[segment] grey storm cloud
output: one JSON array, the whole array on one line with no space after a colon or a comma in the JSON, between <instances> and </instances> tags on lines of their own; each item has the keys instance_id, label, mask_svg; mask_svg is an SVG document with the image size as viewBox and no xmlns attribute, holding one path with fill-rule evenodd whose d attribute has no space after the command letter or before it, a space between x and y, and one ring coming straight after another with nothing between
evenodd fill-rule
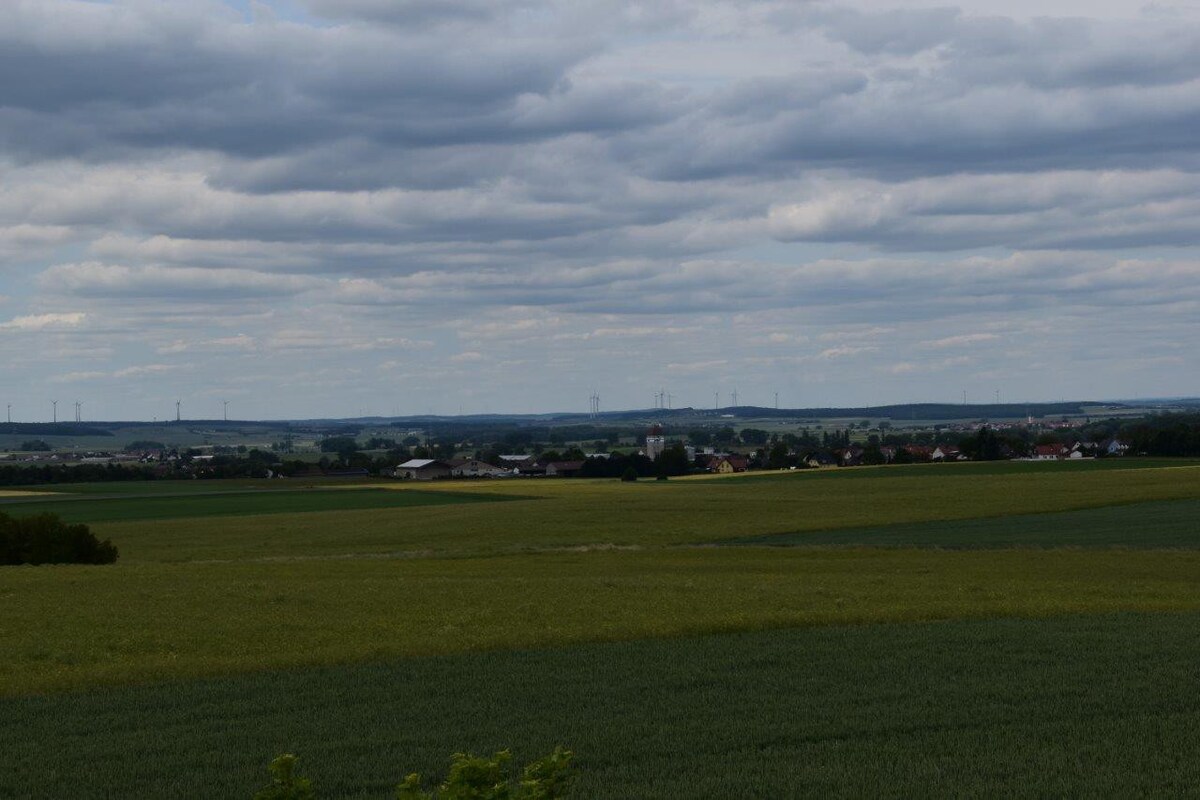
<instances>
[{"instance_id":1,"label":"grey storm cloud","mask_svg":"<svg viewBox=\"0 0 1200 800\"><path fill-rule=\"evenodd\" d=\"M289 370L327 388L355 374L365 397L384 396L387 379L423 374L436 398L467 390L473 370L497 382L494 397L541 390L556 405L564 388L539 384L538 364L589 361L578 373L634 382L666 372L685 382L774 380L786 368L828 391L827 402L860 398L881 374L913 393L927 380L1023 380L1021 369L1054 352L1065 367L1060 394L1097 388L1091 344L1130 360L1112 372L1178 392L1195 359L1172 348L1200 335L1200 242L1194 222L1200 209L1200 16L1129 11L1093 18L1055 14L1053 0L1031 18L984 0L939 7L840 1L294 0L284 3L16 0L0 6L0 343L7 384L37 386L98 376L222 382L221 351L247 360L246 385ZM41 353L8 342L43 321L54 332ZM468 335L510 325L520 336ZM185 352L187 368L159 368Z\"/></svg>"},{"instance_id":2,"label":"grey storm cloud","mask_svg":"<svg viewBox=\"0 0 1200 800\"><path fill-rule=\"evenodd\" d=\"M122 155L144 148L210 149L234 156L257 157L326 142L362 137L399 146L487 141L495 137L524 135L512 124L511 109L522 94L551 92L568 66L588 53L586 41L527 41L479 36L456 47L412 33L366 28L318 28L278 22L259 26L181 6L153 6L126 4L110 6L52 0L44 3L18 3L0 33L0 96L4 97L3 127L6 147L31 159L41 154Z\"/></svg>"},{"instance_id":3,"label":"grey storm cloud","mask_svg":"<svg viewBox=\"0 0 1200 800\"><path fill-rule=\"evenodd\" d=\"M350 25L314 27L279 21L255 25L200 9L121 4L111 7L52 1L18 4L0 34L0 93L5 99L0 128L7 150L33 160L42 155L121 157L154 148L212 150L240 160L283 158L292 185L302 185L305 172L329 186L340 173L371 183L356 165L368 161L402 182L416 150L433 149L435 162L456 146L524 145L579 133L610 138L621 168L672 180L810 167L813 162L863 169L991 170L1001 163L1032 168L1051 158L1082 165L1119 158L1143 164L1188 152L1200 114L1200 32L1193 26L1146 21L1136 25L1069 20L970 19L949 11L813 12L791 24L797 37L819 35L852 48L841 64L733 82L707 91L643 80L571 76L572 70L605 45L600 36L578 32L569 38L522 36L495 21L535 3L447 3L443 13L479 23L441 39L418 27ZM426 16L442 4L315 4L313 11L372 18L385 12L398 21ZM903 63L913 49L930 55L920 66Z\"/></svg>"}]
</instances>

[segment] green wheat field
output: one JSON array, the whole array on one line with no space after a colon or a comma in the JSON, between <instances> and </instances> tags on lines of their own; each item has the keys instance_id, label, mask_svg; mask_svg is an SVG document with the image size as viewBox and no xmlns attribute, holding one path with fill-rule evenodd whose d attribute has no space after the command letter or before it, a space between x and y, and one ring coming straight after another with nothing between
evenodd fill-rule
<instances>
[{"instance_id":1,"label":"green wheat field","mask_svg":"<svg viewBox=\"0 0 1200 800\"><path fill-rule=\"evenodd\" d=\"M1077 464L974 464L872 468L653 481L535 480L445 483L246 481L67 486L0 496L0 511L13 515L54 512L114 541L122 555L115 566L0 567L0 797L249 797L262 782L266 763L279 752L296 751L322 797L385 798L408 771L442 772L449 752L511 750L530 759L561 744L578 753L578 797L994 796L1197 795L1200 786L1200 462L1128 459Z\"/></svg>"}]
</instances>

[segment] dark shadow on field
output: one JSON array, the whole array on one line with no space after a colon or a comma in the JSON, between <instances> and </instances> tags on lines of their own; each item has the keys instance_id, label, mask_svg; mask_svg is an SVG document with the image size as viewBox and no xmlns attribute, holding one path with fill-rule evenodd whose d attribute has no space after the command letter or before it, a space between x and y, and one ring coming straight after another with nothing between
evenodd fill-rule
<instances>
[{"instance_id":1,"label":"dark shadow on field","mask_svg":"<svg viewBox=\"0 0 1200 800\"><path fill-rule=\"evenodd\" d=\"M1173 500L1129 504L1070 511L957 520L897 524L885 526L771 534L720 541L720 545L793 547L822 546L970 549L1083 547L1090 548L1200 548L1200 500Z\"/></svg>"},{"instance_id":2,"label":"dark shadow on field","mask_svg":"<svg viewBox=\"0 0 1200 800\"><path fill-rule=\"evenodd\" d=\"M825 628L579 646L561 650L464 655L0 701L0 797L250 797L274 754L295 751L323 798L385 798L408 771L443 774L447 756L458 749L485 752L511 746L520 762L563 744L578 752L581 773L574 797L1017 796L1132 796L1189 794L1200 785L1200 614L1118 615Z\"/></svg>"},{"instance_id":3,"label":"dark shadow on field","mask_svg":"<svg viewBox=\"0 0 1200 800\"><path fill-rule=\"evenodd\" d=\"M340 489L315 488L271 491L237 491L214 493L193 493L168 496L161 495L63 498L58 497L7 503L0 509L11 515L53 513L70 522L98 523L102 522L235 516L253 516L286 513L302 513L496 502L536 498L512 494L477 493L415 489L395 491L384 488Z\"/></svg>"}]
</instances>

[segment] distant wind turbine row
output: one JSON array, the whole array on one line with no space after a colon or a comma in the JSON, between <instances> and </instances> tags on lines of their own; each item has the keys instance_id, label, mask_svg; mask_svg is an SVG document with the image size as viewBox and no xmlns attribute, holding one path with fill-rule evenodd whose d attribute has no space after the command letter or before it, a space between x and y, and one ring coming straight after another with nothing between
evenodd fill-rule
<instances>
[{"instance_id":1,"label":"distant wind turbine row","mask_svg":"<svg viewBox=\"0 0 1200 800\"><path fill-rule=\"evenodd\" d=\"M74 409L74 421L78 423L82 422L82 410L84 403L76 399L73 403ZM51 408L51 423L58 423L57 407L60 402L56 399L50 400ZM13 421L12 415L13 409L13 403L9 402L6 406L6 422L10 425ZM181 422L181 414L182 400L178 398L175 402L176 409L175 422ZM230 401L222 399L222 420L228 421L228 409ZM594 413L599 413L599 398L597 394L594 398L595 402Z\"/></svg>"}]
</instances>

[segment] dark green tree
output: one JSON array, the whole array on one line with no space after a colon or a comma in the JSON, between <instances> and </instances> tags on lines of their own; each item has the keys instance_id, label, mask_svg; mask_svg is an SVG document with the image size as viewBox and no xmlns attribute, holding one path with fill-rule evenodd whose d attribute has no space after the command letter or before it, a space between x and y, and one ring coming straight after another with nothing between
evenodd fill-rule
<instances>
[{"instance_id":1,"label":"dark green tree","mask_svg":"<svg viewBox=\"0 0 1200 800\"><path fill-rule=\"evenodd\" d=\"M725 445L731 444L737 439L737 433L731 426L724 426L713 433L713 440L716 444Z\"/></svg>"},{"instance_id":2,"label":"dark green tree","mask_svg":"<svg viewBox=\"0 0 1200 800\"><path fill-rule=\"evenodd\" d=\"M782 440L771 447L767 460L767 466L771 469L784 469L793 465L793 459L790 457L788 444Z\"/></svg>"},{"instance_id":3,"label":"dark green tree","mask_svg":"<svg viewBox=\"0 0 1200 800\"><path fill-rule=\"evenodd\" d=\"M770 436L769 432L765 430L752 428L746 428L741 431L740 437L743 443L753 446L762 446L768 443Z\"/></svg>"},{"instance_id":4,"label":"dark green tree","mask_svg":"<svg viewBox=\"0 0 1200 800\"><path fill-rule=\"evenodd\" d=\"M690 470L690 466L684 446L677 442L666 447L662 453L656 458L657 475L666 476L675 476L686 475Z\"/></svg>"}]
</instances>

